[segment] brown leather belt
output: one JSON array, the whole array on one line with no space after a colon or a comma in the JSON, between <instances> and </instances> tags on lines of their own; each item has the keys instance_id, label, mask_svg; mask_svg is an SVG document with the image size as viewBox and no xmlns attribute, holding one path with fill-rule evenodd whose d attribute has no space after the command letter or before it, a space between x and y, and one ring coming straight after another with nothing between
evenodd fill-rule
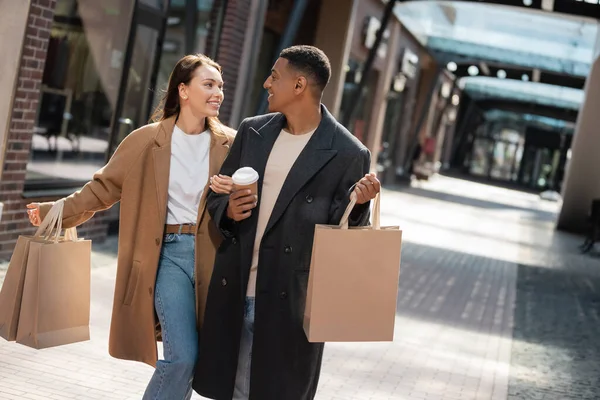
<instances>
[{"instance_id":1,"label":"brown leather belt","mask_svg":"<svg viewBox=\"0 0 600 400\"><path fill-rule=\"evenodd\" d=\"M196 224L176 224L174 225L170 224L166 224L165 227L164 233L167 234L196 234L197 230L196 228Z\"/></svg>"}]
</instances>

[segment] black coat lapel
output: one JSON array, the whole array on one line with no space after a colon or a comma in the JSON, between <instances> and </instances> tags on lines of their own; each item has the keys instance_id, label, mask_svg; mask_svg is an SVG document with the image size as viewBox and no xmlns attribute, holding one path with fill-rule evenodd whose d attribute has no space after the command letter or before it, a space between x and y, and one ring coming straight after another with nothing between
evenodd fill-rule
<instances>
[{"instance_id":1,"label":"black coat lapel","mask_svg":"<svg viewBox=\"0 0 600 400\"><path fill-rule=\"evenodd\" d=\"M241 161L240 167L244 167L248 166L253 168L259 173L258 190L258 203L260 208L260 204L264 177L267 162L275 142L285 123L285 118L280 114L272 119L265 125L257 129L250 127L247 133L247 142L244 146L246 150L243 154ZM242 263L242 282L248 282L249 273L257 227L258 212L253 212L249 219L239 224L239 228ZM246 283L242 287L242 297L246 295Z\"/></svg>"},{"instance_id":2,"label":"black coat lapel","mask_svg":"<svg viewBox=\"0 0 600 400\"><path fill-rule=\"evenodd\" d=\"M163 230L166 219L167 209L169 177L171 156L171 141L176 119L175 116L162 121L159 125L157 134L155 137L156 146L153 150L153 155L155 182L157 195L157 201L159 216L158 220Z\"/></svg>"},{"instance_id":3,"label":"black coat lapel","mask_svg":"<svg viewBox=\"0 0 600 400\"><path fill-rule=\"evenodd\" d=\"M337 154L337 150L332 150L332 146L333 140L337 126L336 122L323 106L322 113L323 117L319 126L293 165L285 181L274 207L265 231L265 235L277 222L281 217L294 197L303 186L317 173Z\"/></svg>"},{"instance_id":4,"label":"black coat lapel","mask_svg":"<svg viewBox=\"0 0 600 400\"><path fill-rule=\"evenodd\" d=\"M262 191L263 181L267 162L275 142L284 126L285 122L283 115L279 114L272 119L265 125L259 129L249 128L248 141L247 148L251 150L245 155L242 167L249 166L255 169L259 173L258 190L259 203L260 201L260 195Z\"/></svg>"}]
</instances>

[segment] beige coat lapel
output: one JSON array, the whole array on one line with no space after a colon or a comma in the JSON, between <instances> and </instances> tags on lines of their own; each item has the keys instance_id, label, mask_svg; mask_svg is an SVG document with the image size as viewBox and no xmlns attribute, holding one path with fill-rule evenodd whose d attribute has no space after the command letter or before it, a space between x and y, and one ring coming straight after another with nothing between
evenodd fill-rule
<instances>
[{"instance_id":1,"label":"beige coat lapel","mask_svg":"<svg viewBox=\"0 0 600 400\"><path fill-rule=\"evenodd\" d=\"M196 228L199 228L201 223L206 205L206 200L210 184L210 177L217 175L229 151L229 142L227 136L221 136L211 132L211 145L209 157L209 180L204 189L199 205Z\"/></svg>"},{"instance_id":2,"label":"beige coat lapel","mask_svg":"<svg viewBox=\"0 0 600 400\"><path fill-rule=\"evenodd\" d=\"M171 117L159 123L158 130L155 140L157 146L153 150L154 171L156 186L156 191L159 216L158 220L162 227L165 223L166 219L170 165L171 155L171 142L175 121L175 117Z\"/></svg>"}]
</instances>

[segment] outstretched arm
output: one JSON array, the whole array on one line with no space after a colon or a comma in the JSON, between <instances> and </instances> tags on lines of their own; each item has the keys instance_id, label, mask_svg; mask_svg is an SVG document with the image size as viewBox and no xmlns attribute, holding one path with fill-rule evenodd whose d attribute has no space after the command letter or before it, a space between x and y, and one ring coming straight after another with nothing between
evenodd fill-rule
<instances>
[{"instance_id":1,"label":"outstretched arm","mask_svg":"<svg viewBox=\"0 0 600 400\"><path fill-rule=\"evenodd\" d=\"M135 132L124 139L106 165L94 174L93 179L80 190L65 198L63 217L63 227L68 228L80 225L92 217L98 211L104 210L109 208L121 199L121 193L123 185L133 164L137 161L147 144L145 140L140 140L141 136ZM45 203L33 203L28 206L28 212L33 225L39 225L55 202L47 202ZM35 220L36 215L39 220L36 224Z\"/></svg>"}]
</instances>

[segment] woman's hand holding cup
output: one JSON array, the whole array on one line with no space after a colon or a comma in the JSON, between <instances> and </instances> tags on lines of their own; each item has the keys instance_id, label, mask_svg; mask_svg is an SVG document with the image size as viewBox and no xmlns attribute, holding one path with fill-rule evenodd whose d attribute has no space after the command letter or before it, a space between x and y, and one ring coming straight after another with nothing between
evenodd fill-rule
<instances>
[{"instance_id":1,"label":"woman's hand holding cup","mask_svg":"<svg viewBox=\"0 0 600 400\"><path fill-rule=\"evenodd\" d=\"M230 194L234 191L234 187L232 178L228 176L224 175L216 175L210 178L210 189L214 192L218 194Z\"/></svg>"}]
</instances>

